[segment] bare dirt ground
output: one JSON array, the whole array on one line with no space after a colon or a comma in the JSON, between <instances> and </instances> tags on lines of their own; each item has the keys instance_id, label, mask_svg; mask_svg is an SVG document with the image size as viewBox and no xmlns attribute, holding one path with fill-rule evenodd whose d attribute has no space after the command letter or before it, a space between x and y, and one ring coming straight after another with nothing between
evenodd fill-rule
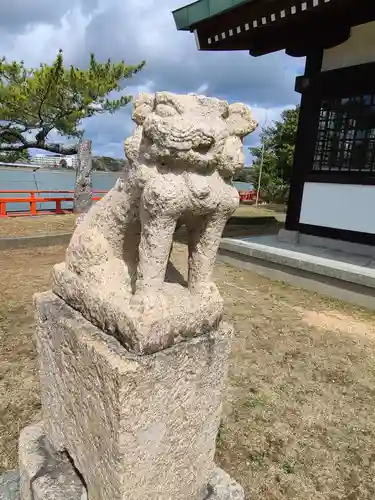
<instances>
[{"instance_id":1,"label":"bare dirt ground","mask_svg":"<svg viewBox=\"0 0 375 500\"><path fill-rule=\"evenodd\" d=\"M373 410L375 401L375 318L371 313L260 277L249 272L218 263L215 278L225 299L226 317L236 325L224 413L218 439L217 462L240 482L246 490L246 498L261 500L362 500L374 498L375 492L375 418ZM33 319L32 294L49 288L51 266L64 259L64 247L0 252L0 274L2 281L0 318L0 471L17 466L17 440L19 431L40 412L35 349L33 341ZM185 269L186 247L178 242L173 251L173 261L178 269Z\"/></svg>"}]
</instances>

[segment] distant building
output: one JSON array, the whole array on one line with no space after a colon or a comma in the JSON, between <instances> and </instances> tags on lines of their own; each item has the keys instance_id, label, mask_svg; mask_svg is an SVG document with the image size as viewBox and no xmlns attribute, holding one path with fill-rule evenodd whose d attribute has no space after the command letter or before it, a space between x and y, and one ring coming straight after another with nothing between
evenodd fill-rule
<instances>
[{"instance_id":1,"label":"distant building","mask_svg":"<svg viewBox=\"0 0 375 500\"><path fill-rule=\"evenodd\" d=\"M30 163L43 167L67 168L71 168L75 169L78 163L78 159L77 155L72 155L66 156L55 154L56 155L37 154L30 158Z\"/></svg>"}]
</instances>

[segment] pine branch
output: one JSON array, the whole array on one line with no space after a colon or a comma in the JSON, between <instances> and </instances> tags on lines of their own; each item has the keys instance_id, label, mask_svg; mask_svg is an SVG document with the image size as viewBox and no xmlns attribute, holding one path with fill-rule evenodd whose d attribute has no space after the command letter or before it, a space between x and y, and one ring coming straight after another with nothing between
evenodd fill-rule
<instances>
[{"instance_id":1,"label":"pine branch","mask_svg":"<svg viewBox=\"0 0 375 500\"><path fill-rule=\"evenodd\" d=\"M72 155L77 154L78 150L78 144L67 146L56 144L51 144L35 141L25 141L21 144L0 144L0 152L18 152L23 151L29 149L39 149L58 154L67 155Z\"/></svg>"},{"instance_id":2,"label":"pine branch","mask_svg":"<svg viewBox=\"0 0 375 500\"><path fill-rule=\"evenodd\" d=\"M111 114L124 107L132 100L132 96L122 96L116 100L108 97L112 92L119 92L123 90L124 82L143 69L145 62L130 67L123 62L113 64L109 58L105 63L97 62L94 55L90 56L89 68L84 70L73 66L69 68L64 67L63 54L60 50L52 65L42 64L37 69L26 69L23 62L7 62L5 58L0 59L0 151L20 151L31 148L41 149L52 152L66 152L72 154L76 152L76 146L65 147L46 143L50 131L54 130L62 136L80 138L83 133L81 126L83 120L99 114L107 113ZM23 134L31 131L35 133L33 140L27 140Z\"/></svg>"}]
</instances>

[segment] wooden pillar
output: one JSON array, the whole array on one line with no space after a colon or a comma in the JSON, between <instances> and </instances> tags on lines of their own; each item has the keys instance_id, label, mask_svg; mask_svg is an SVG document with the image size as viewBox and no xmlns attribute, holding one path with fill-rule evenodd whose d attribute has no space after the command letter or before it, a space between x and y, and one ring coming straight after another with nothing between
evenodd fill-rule
<instances>
[{"instance_id":1,"label":"wooden pillar","mask_svg":"<svg viewBox=\"0 0 375 500\"><path fill-rule=\"evenodd\" d=\"M73 208L74 213L84 213L88 211L91 206L92 202L92 142L91 140L82 140L78 146L78 159L76 171L76 178Z\"/></svg>"},{"instance_id":2,"label":"wooden pillar","mask_svg":"<svg viewBox=\"0 0 375 500\"><path fill-rule=\"evenodd\" d=\"M285 225L285 229L292 231L298 231L303 192L303 188L306 175L312 168L318 125L320 106L319 100L316 97L308 88L302 93L294 157L289 197L288 206ZM307 56L306 61L304 77L308 83L308 78L313 78L321 69L323 53L323 49L319 49Z\"/></svg>"}]
</instances>

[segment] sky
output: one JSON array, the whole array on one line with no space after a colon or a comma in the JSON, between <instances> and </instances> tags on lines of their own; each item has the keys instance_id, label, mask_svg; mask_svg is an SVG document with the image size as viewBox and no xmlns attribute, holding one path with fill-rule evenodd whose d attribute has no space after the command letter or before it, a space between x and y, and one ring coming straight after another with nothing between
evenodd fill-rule
<instances>
[{"instance_id":1,"label":"sky","mask_svg":"<svg viewBox=\"0 0 375 500\"><path fill-rule=\"evenodd\" d=\"M231 102L244 102L250 105L260 125L256 131L245 139L247 164L252 162L247 147L259 144L259 133L265 122L269 123L278 118L282 110L293 106L299 102L299 95L294 92L294 78L303 72L304 60L290 57L280 52L257 58L250 56L247 51L229 52L201 52L197 50L193 33L176 31L171 11L188 3L183 0L59 0L55 2L48 0L12 0L4 3L1 8L0 25L0 54L11 60L23 60L27 66L36 67L42 62L49 63L55 58L59 48L63 49L66 63L82 67L86 66L92 51L100 62L111 58L114 62L122 60L131 65L146 60L146 67L137 75L128 81L129 85L124 90L124 94L136 96L141 92L169 91L177 93L193 92L225 99ZM94 154L123 158L123 141L132 133L131 104L113 115L103 115L88 119L83 125L86 137L93 141Z\"/></svg>"}]
</instances>

